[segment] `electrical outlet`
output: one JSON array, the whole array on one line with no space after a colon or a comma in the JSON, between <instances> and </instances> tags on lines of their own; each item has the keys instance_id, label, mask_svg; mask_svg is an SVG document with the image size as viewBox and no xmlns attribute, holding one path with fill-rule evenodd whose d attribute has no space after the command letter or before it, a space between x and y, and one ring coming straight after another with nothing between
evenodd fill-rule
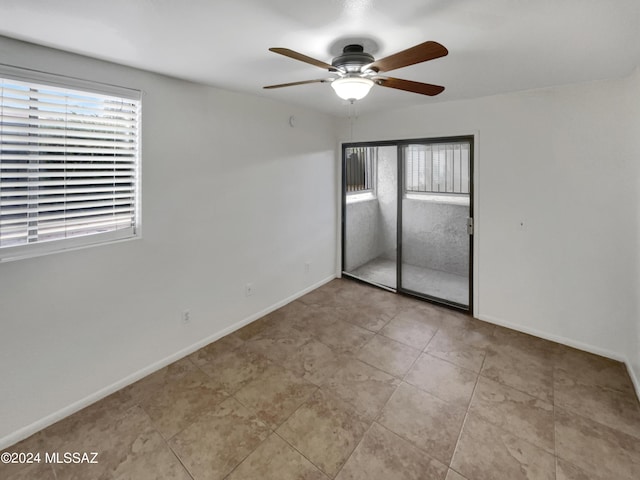
<instances>
[{"instance_id":1,"label":"electrical outlet","mask_svg":"<svg viewBox=\"0 0 640 480\"><path fill-rule=\"evenodd\" d=\"M247 283L245 286L245 296L252 296L254 293L254 288L252 283Z\"/></svg>"},{"instance_id":2,"label":"electrical outlet","mask_svg":"<svg viewBox=\"0 0 640 480\"><path fill-rule=\"evenodd\" d=\"M304 272L305 274L310 272L311 263L310 261L306 261L304 265Z\"/></svg>"},{"instance_id":3,"label":"electrical outlet","mask_svg":"<svg viewBox=\"0 0 640 480\"><path fill-rule=\"evenodd\" d=\"M191 320L191 314L189 310L185 310L182 312L182 316L181 320L183 325L187 325L190 324Z\"/></svg>"}]
</instances>

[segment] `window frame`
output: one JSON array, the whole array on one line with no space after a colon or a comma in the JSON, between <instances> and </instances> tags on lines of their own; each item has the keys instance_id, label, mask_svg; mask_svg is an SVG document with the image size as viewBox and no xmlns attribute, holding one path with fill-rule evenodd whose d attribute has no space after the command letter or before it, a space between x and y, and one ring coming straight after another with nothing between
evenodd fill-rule
<instances>
[{"instance_id":1,"label":"window frame","mask_svg":"<svg viewBox=\"0 0 640 480\"><path fill-rule=\"evenodd\" d=\"M130 194L132 209L132 224L126 227L102 232L89 233L63 238L56 238L0 247L0 263L51 254L138 239L142 236L141 213L142 133L142 92L135 89L34 70L10 65L0 64L0 78L22 82L74 92L106 96L132 101L136 104L135 116L135 145L131 171Z\"/></svg>"},{"instance_id":2,"label":"window frame","mask_svg":"<svg viewBox=\"0 0 640 480\"><path fill-rule=\"evenodd\" d=\"M374 152L376 153L369 158L369 178L370 188L358 190L346 190L347 198L347 202L350 203L374 199L376 198L377 184L378 155L377 148L373 147L351 147L355 149L360 148L363 150L366 148L368 149L368 155ZM343 174L345 179L345 189L348 189L349 182L348 181L348 164L345 162Z\"/></svg>"}]
</instances>

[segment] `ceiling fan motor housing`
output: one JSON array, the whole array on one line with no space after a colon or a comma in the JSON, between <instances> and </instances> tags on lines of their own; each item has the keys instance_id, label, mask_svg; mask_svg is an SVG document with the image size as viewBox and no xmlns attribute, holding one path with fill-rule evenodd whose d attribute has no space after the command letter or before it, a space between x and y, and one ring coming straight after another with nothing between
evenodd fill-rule
<instances>
[{"instance_id":1,"label":"ceiling fan motor housing","mask_svg":"<svg viewBox=\"0 0 640 480\"><path fill-rule=\"evenodd\" d=\"M371 63L375 60L373 56L365 52L362 45L354 44L344 46L342 55L335 57L332 61L332 65L338 69L350 73L360 73L362 67Z\"/></svg>"}]
</instances>

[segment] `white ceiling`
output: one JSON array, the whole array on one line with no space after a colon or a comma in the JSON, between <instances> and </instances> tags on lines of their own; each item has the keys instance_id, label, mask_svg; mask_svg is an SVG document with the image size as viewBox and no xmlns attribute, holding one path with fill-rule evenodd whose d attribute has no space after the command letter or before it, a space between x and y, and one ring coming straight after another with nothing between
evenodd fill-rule
<instances>
[{"instance_id":1,"label":"white ceiling","mask_svg":"<svg viewBox=\"0 0 640 480\"><path fill-rule=\"evenodd\" d=\"M327 71L269 52L268 47L286 47L329 63L348 39L364 39L368 45L378 45L378 51L369 51L378 59L427 40L439 41L450 51L447 57L393 71L392 76L446 86L445 92L433 98L376 86L358 105L358 113L369 113L389 108L472 97L628 75L640 62L640 0L106 0L0 0L0 31L3 35L227 89L275 98L344 117L348 110L346 103L335 96L328 84L315 84L263 91L263 85L327 77Z\"/></svg>"}]
</instances>

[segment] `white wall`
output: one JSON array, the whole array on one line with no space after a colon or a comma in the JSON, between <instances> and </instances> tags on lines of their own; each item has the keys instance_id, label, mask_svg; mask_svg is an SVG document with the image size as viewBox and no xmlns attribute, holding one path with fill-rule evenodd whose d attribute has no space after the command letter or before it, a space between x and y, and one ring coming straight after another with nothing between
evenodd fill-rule
<instances>
[{"instance_id":1,"label":"white wall","mask_svg":"<svg viewBox=\"0 0 640 480\"><path fill-rule=\"evenodd\" d=\"M636 266L637 282L635 290L635 295L637 303L636 308L636 330L635 335L631 334L632 344L632 350L630 356L630 361L634 374L636 385L636 391L640 393L640 254L636 256ZM631 128L637 139L640 128L640 66L632 77L632 94L633 98L631 107L636 109L635 121L632 123ZM636 250L640 251L640 208L637 208L635 214L636 228ZM639 206L640 200L640 175L635 175L635 181L636 195L635 204ZM640 161L640 152L636 152L636 162Z\"/></svg>"},{"instance_id":2,"label":"white wall","mask_svg":"<svg viewBox=\"0 0 640 480\"><path fill-rule=\"evenodd\" d=\"M0 264L0 449L97 398L183 355L265 310L335 275L337 214L335 131L330 117L257 97L236 94L14 41L0 37L0 63L15 65L136 88L143 90L142 239L48 256ZM181 310L189 308L192 324L181 326ZM244 284L253 283L255 294L245 298ZM296 128L289 127L289 115L296 115ZM304 274L304 262L311 262L310 273Z\"/></svg>"},{"instance_id":3,"label":"white wall","mask_svg":"<svg viewBox=\"0 0 640 480\"><path fill-rule=\"evenodd\" d=\"M638 354L638 295L639 249L638 182L640 159L640 141L638 136L640 75L636 73L628 78L509 94L464 101L438 103L360 117L354 125L352 142L476 133L476 162L475 313L477 317L627 361L635 365L636 377L640 378Z\"/></svg>"}]
</instances>

